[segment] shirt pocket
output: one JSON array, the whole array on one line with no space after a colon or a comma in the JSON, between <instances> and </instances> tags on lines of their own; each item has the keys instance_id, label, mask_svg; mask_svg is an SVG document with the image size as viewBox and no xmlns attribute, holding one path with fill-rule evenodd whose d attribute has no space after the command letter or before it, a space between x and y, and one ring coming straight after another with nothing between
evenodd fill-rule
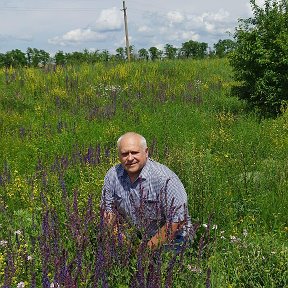
<instances>
[{"instance_id":1,"label":"shirt pocket","mask_svg":"<svg viewBox=\"0 0 288 288\"><path fill-rule=\"evenodd\" d=\"M146 219L153 220L160 220L161 218L161 213L160 202L158 199L154 199L150 198L152 199L147 199L143 200L143 206L144 216Z\"/></svg>"},{"instance_id":2,"label":"shirt pocket","mask_svg":"<svg viewBox=\"0 0 288 288\"><path fill-rule=\"evenodd\" d=\"M124 199L119 195L115 193L114 196L114 208L119 212L121 213L119 214L122 214L126 212L125 209L126 207Z\"/></svg>"}]
</instances>

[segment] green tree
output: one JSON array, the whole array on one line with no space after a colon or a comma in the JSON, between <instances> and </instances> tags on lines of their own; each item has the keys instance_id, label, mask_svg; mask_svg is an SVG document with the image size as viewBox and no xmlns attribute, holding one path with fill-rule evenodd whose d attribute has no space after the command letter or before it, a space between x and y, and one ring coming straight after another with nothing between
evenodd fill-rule
<instances>
[{"instance_id":1,"label":"green tree","mask_svg":"<svg viewBox=\"0 0 288 288\"><path fill-rule=\"evenodd\" d=\"M125 58L125 53L126 55L125 50L123 47L120 47L116 49L116 59L119 60L124 60Z\"/></svg>"},{"instance_id":2,"label":"green tree","mask_svg":"<svg viewBox=\"0 0 288 288\"><path fill-rule=\"evenodd\" d=\"M73 64L71 65L77 64L75 65L80 64L86 62L86 54L79 51L73 51L75 52L67 53L66 54L66 58L67 64Z\"/></svg>"},{"instance_id":3,"label":"green tree","mask_svg":"<svg viewBox=\"0 0 288 288\"><path fill-rule=\"evenodd\" d=\"M92 64L100 61L99 50L91 51L87 50L89 49L84 49L83 52L83 61L87 63L92 63Z\"/></svg>"},{"instance_id":4,"label":"green tree","mask_svg":"<svg viewBox=\"0 0 288 288\"><path fill-rule=\"evenodd\" d=\"M138 52L138 55L139 59L146 60L150 59L149 58L149 53L145 48L141 48Z\"/></svg>"},{"instance_id":5,"label":"green tree","mask_svg":"<svg viewBox=\"0 0 288 288\"><path fill-rule=\"evenodd\" d=\"M66 56L63 51L58 51L55 55L54 57L56 65L65 65L67 61Z\"/></svg>"},{"instance_id":6,"label":"green tree","mask_svg":"<svg viewBox=\"0 0 288 288\"><path fill-rule=\"evenodd\" d=\"M51 60L50 54L44 50L40 49L39 52L39 57L40 61L39 64L44 66L50 62Z\"/></svg>"},{"instance_id":7,"label":"green tree","mask_svg":"<svg viewBox=\"0 0 288 288\"><path fill-rule=\"evenodd\" d=\"M235 73L235 79L239 81L239 85L233 88L232 93L242 99L246 100L255 107L258 107L262 112L277 115L283 106L287 106L288 100L288 44L288 12L286 0L266 0L263 7L258 6L254 0L250 1L253 12L253 17L240 20L239 25L236 29L234 35L236 42L236 48L230 55L230 61Z\"/></svg>"},{"instance_id":8,"label":"green tree","mask_svg":"<svg viewBox=\"0 0 288 288\"><path fill-rule=\"evenodd\" d=\"M103 50L103 51L99 53L100 59L100 60L104 62L108 62L110 60L111 56L108 50Z\"/></svg>"},{"instance_id":9,"label":"green tree","mask_svg":"<svg viewBox=\"0 0 288 288\"><path fill-rule=\"evenodd\" d=\"M169 59L175 59L177 54L178 49L172 45L167 43L164 47L164 55Z\"/></svg>"},{"instance_id":10,"label":"green tree","mask_svg":"<svg viewBox=\"0 0 288 288\"><path fill-rule=\"evenodd\" d=\"M221 38L218 42L213 45L214 47L216 56L220 57L220 58L224 57L228 54L235 49L236 45L235 41L234 41L231 39L227 39L221 40Z\"/></svg>"},{"instance_id":11,"label":"green tree","mask_svg":"<svg viewBox=\"0 0 288 288\"><path fill-rule=\"evenodd\" d=\"M189 57L198 58L205 58L203 57L207 54L208 44L204 42L199 42L191 40L188 41L183 43L182 42L182 46L180 50L180 55L181 55L186 58L191 58Z\"/></svg>"},{"instance_id":12,"label":"green tree","mask_svg":"<svg viewBox=\"0 0 288 288\"><path fill-rule=\"evenodd\" d=\"M5 57L4 62L5 67L11 67L9 66L16 67L22 67L27 65L28 64L25 53L18 49L14 49L16 50L12 50L5 53Z\"/></svg>"},{"instance_id":13,"label":"green tree","mask_svg":"<svg viewBox=\"0 0 288 288\"><path fill-rule=\"evenodd\" d=\"M155 60L160 58L162 54L162 51L158 49L159 48L152 46L154 47L150 47L148 51L149 51L150 59L154 61Z\"/></svg>"},{"instance_id":14,"label":"green tree","mask_svg":"<svg viewBox=\"0 0 288 288\"><path fill-rule=\"evenodd\" d=\"M5 65L5 54L1 53L0 54L0 67L4 67Z\"/></svg>"},{"instance_id":15,"label":"green tree","mask_svg":"<svg viewBox=\"0 0 288 288\"><path fill-rule=\"evenodd\" d=\"M47 52L43 50L39 50L35 48L32 48L28 47L26 53L28 65L29 66L35 67L44 66L49 62L50 58L50 54Z\"/></svg>"}]
</instances>

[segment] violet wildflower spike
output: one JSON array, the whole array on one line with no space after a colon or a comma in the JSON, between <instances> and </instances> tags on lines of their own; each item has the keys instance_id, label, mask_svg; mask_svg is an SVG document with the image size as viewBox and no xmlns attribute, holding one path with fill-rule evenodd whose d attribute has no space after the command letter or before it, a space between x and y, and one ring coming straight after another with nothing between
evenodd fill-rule
<instances>
[{"instance_id":1,"label":"violet wildflower spike","mask_svg":"<svg viewBox=\"0 0 288 288\"><path fill-rule=\"evenodd\" d=\"M211 288L211 268L208 267L206 275L206 280L205 287L207 288Z\"/></svg>"}]
</instances>

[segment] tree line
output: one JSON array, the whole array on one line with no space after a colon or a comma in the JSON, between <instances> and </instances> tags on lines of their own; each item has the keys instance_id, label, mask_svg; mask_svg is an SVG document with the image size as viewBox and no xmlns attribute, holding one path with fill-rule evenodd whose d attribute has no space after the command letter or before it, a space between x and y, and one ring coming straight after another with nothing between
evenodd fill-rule
<instances>
[{"instance_id":1,"label":"tree line","mask_svg":"<svg viewBox=\"0 0 288 288\"><path fill-rule=\"evenodd\" d=\"M110 61L123 61L127 59L127 49L122 47L117 48L114 55L107 50L99 51L100 50L92 51L85 49L81 52L78 51L66 53L62 51L58 51L53 57L47 52L41 49L31 48L29 47L26 52L16 49L4 53L0 53L0 67L40 67L52 63L58 65L105 62ZM163 50L153 46L148 49L142 48L135 52L134 46L130 46L129 52L130 54L130 58L134 60L152 60L152 61L160 59L179 59L192 58L199 59L210 56L223 57L235 49L235 42L230 39L219 40L214 46L213 44L213 50L208 50L208 43L190 40L181 44L180 49L170 44L166 44Z\"/></svg>"}]
</instances>

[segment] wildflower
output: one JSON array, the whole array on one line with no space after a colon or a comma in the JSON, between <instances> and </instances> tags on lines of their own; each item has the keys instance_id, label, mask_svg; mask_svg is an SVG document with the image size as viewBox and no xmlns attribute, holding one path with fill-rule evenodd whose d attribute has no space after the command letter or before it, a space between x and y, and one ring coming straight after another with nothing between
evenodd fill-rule
<instances>
[{"instance_id":1,"label":"wildflower","mask_svg":"<svg viewBox=\"0 0 288 288\"><path fill-rule=\"evenodd\" d=\"M234 235L230 235L230 242L233 243L239 243L241 240L235 236Z\"/></svg>"},{"instance_id":2,"label":"wildflower","mask_svg":"<svg viewBox=\"0 0 288 288\"><path fill-rule=\"evenodd\" d=\"M187 266L187 267L189 271L197 273L202 273L202 271L199 267L190 265L189 263Z\"/></svg>"},{"instance_id":3,"label":"wildflower","mask_svg":"<svg viewBox=\"0 0 288 288\"><path fill-rule=\"evenodd\" d=\"M213 230L217 230L218 227L217 224L214 224L212 227Z\"/></svg>"},{"instance_id":4,"label":"wildflower","mask_svg":"<svg viewBox=\"0 0 288 288\"><path fill-rule=\"evenodd\" d=\"M224 235L225 231L221 230L223 231L220 231L220 239L226 239Z\"/></svg>"},{"instance_id":5,"label":"wildflower","mask_svg":"<svg viewBox=\"0 0 288 288\"><path fill-rule=\"evenodd\" d=\"M248 236L248 232L245 228L243 231L243 236L246 237Z\"/></svg>"},{"instance_id":6,"label":"wildflower","mask_svg":"<svg viewBox=\"0 0 288 288\"><path fill-rule=\"evenodd\" d=\"M24 288L25 287L25 283L21 281L21 283L20 281L17 285L17 288Z\"/></svg>"},{"instance_id":7,"label":"wildflower","mask_svg":"<svg viewBox=\"0 0 288 288\"><path fill-rule=\"evenodd\" d=\"M13 233L16 235L21 235L23 233L19 230L17 230Z\"/></svg>"},{"instance_id":8,"label":"wildflower","mask_svg":"<svg viewBox=\"0 0 288 288\"><path fill-rule=\"evenodd\" d=\"M31 261L33 259L32 256L28 255L27 258L28 261Z\"/></svg>"},{"instance_id":9,"label":"wildflower","mask_svg":"<svg viewBox=\"0 0 288 288\"><path fill-rule=\"evenodd\" d=\"M201 225L205 228L207 228L209 226L205 223L204 223Z\"/></svg>"},{"instance_id":10,"label":"wildflower","mask_svg":"<svg viewBox=\"0 0 288 288\"><path fill-rule=\"evenodd\" d=\"M0 243L0 247L5 247L8 243L9 242L5 240L1 240Z\"/></svg>"}]
</instances>

